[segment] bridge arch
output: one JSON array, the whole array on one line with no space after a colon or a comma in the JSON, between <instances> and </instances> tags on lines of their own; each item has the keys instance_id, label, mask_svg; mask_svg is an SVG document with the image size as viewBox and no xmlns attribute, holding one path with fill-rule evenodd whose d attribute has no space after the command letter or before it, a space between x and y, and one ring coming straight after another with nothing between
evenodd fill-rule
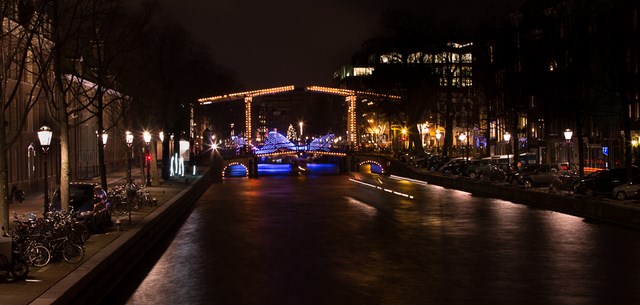
<instances>
[{"instance_id":1,"label":"bridge arch","mask_svg":"<svg viewBox=\"0 0 640 305\"><path fill-rule=\"evenodd\" d=\"M375 173L384 174L385 172L385 167L382 163L377 160L369 159L365 159L367 160L361 161L358 164L358 171L362 171L363 167L369 166L369 169L371 173Z\"/></svg>"},{"instance_id":2,"label":"bridge arch","mask_svg":"<svg viewBox=\"0 0 640 305\"><path fill-rule=\"evenodd\" d=\"M247 165L241 162L233 161L234 162L230 162L224 166L221 173L222 177L231 177L230 172L229 172L232 168L236 167L240 167L244 168L244 176L247 177L249 176L249 169Z\"/></svg>"}]
</instances>

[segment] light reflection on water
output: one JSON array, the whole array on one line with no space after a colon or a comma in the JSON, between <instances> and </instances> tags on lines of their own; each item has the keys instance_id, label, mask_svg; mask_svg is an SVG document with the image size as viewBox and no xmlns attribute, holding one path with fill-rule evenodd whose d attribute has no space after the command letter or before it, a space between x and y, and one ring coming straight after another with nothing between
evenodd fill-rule
<instances>
[{"instance_id":1,"label":"light reflection on water","mask_svg":"<svg viewBox=\"0 0 640 305\"><path fill-rule=\"evenodd\" d=\"M432 186L417 185L381 178L383 186L413 195L413 200L354 183L343 177L283 177L276 178L229 180L211 187L201 199L173 243L130 299L128 304L487 304L637 304L640 300L639 262L640 244L637 231L611 225L590 223L576 217Z\"/></svg>"}]
</instances>

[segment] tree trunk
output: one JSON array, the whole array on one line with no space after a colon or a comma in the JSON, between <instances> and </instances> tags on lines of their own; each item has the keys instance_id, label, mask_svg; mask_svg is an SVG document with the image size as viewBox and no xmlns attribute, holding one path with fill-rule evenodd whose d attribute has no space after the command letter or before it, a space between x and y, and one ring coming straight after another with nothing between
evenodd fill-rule
<instances>
[{"instance_id":1,"label":"tree trunk","mask_svg":"<svg viewBox=\"0 0 640 305\"><path fill-rule=\"evenodd\" d=\"M60 173L59 182L61 210L70 211L70 171L69 148L69 129L67 104L64 95L61 64L62 60L60 36L58 8L59 2L57 1L53 3L53 15L52 23L54 35L54 45L52 50L54 82L52 90L52 102L57 105L58 112L56 120L59 131L60 151Z\"/></svg>"},{"instance_id":2,"label":"tree trunk","mask_svg":"<svg viewBox=\"0 0 640 305\"><path fill-rule=\"evenodd\" d=\"M68 211L70 206L70 191L69 187L70 181L69 137L69 133L68 116L66 107L60 106L59 108L59 117L63 118L58 125L59 129L60 153L60 177L59 177L61 209L62 210ZM56 94L58 101L58 105L66 105L65 104L63 94Z\"/></svg>"},{"instance_id":3,"label":"tree trunk","mask_svg":"<svg viewBox=\"0 0 640 305\"><path fill-rule=\"evenodd\" d=\"M99 85L96 90L98 90L96 96L97 110L96 108L97 128L97 143L98 159L99 171L101 186L104 191L107 191L108 185L107 186L106 169L105 162L104 145L102 140L102 136L104 132L104 124L103 111L104 107L103 103L104 93L105 90L103 86Z\"/></svg>"},{"instance_id":4,"label":"tree trunk","mask_svg":"<svg viewBox=\"0 0 640 305\"><path fill-rule=\"evenodd\" d=\"M0 121L0 199L2 202L2 207L0 215L2 227L8 230L10 226L9 217L8 185L8 177L7 173L8 169L7 158L7 153L8 149L6 141L6 130L7 124L5 120L5 112L4 107L0 107L0 118L2 118L2 121Z\"/></svg>"}]
</instances>

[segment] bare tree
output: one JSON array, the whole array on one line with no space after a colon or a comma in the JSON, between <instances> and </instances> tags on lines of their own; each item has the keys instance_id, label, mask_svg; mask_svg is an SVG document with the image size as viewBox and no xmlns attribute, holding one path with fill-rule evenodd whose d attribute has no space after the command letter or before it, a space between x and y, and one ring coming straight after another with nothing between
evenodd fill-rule
<instances>
[{"instance_id":1,"label":"bare tree","mask_svg":"<svg viewBox=\"0 0 640 305\"><path fill-rule=\"evenodd\" d=\"M33 1L1 1L0 6L0 70L0 200L1 211L0 215L2 226L9 228L8 189L8 150L21 136L31 111L41 97L41 84L49 75L41 71L35 63L36 54L43 53L48 59L50 42L44 34L44 30L47 26L47 20L46 15L41 13L41 8Z\"/></svg>"}]
</instances>

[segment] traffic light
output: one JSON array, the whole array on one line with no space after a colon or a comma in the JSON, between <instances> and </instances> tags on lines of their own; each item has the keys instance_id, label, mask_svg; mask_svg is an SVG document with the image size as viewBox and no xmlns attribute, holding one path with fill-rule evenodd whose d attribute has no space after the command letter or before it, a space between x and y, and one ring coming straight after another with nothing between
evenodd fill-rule
<instances>
[{"instance_id":1,"label":"traffic light","mask_svg":"<svg viewBox=\"0 0 640 305\"><path fill-rule=\"evenodd\" d=\"M147 153L146 158L147 161L151 161L151 159L152 159L150 154L148 154Z\"/></svg>"}]
</instances>

